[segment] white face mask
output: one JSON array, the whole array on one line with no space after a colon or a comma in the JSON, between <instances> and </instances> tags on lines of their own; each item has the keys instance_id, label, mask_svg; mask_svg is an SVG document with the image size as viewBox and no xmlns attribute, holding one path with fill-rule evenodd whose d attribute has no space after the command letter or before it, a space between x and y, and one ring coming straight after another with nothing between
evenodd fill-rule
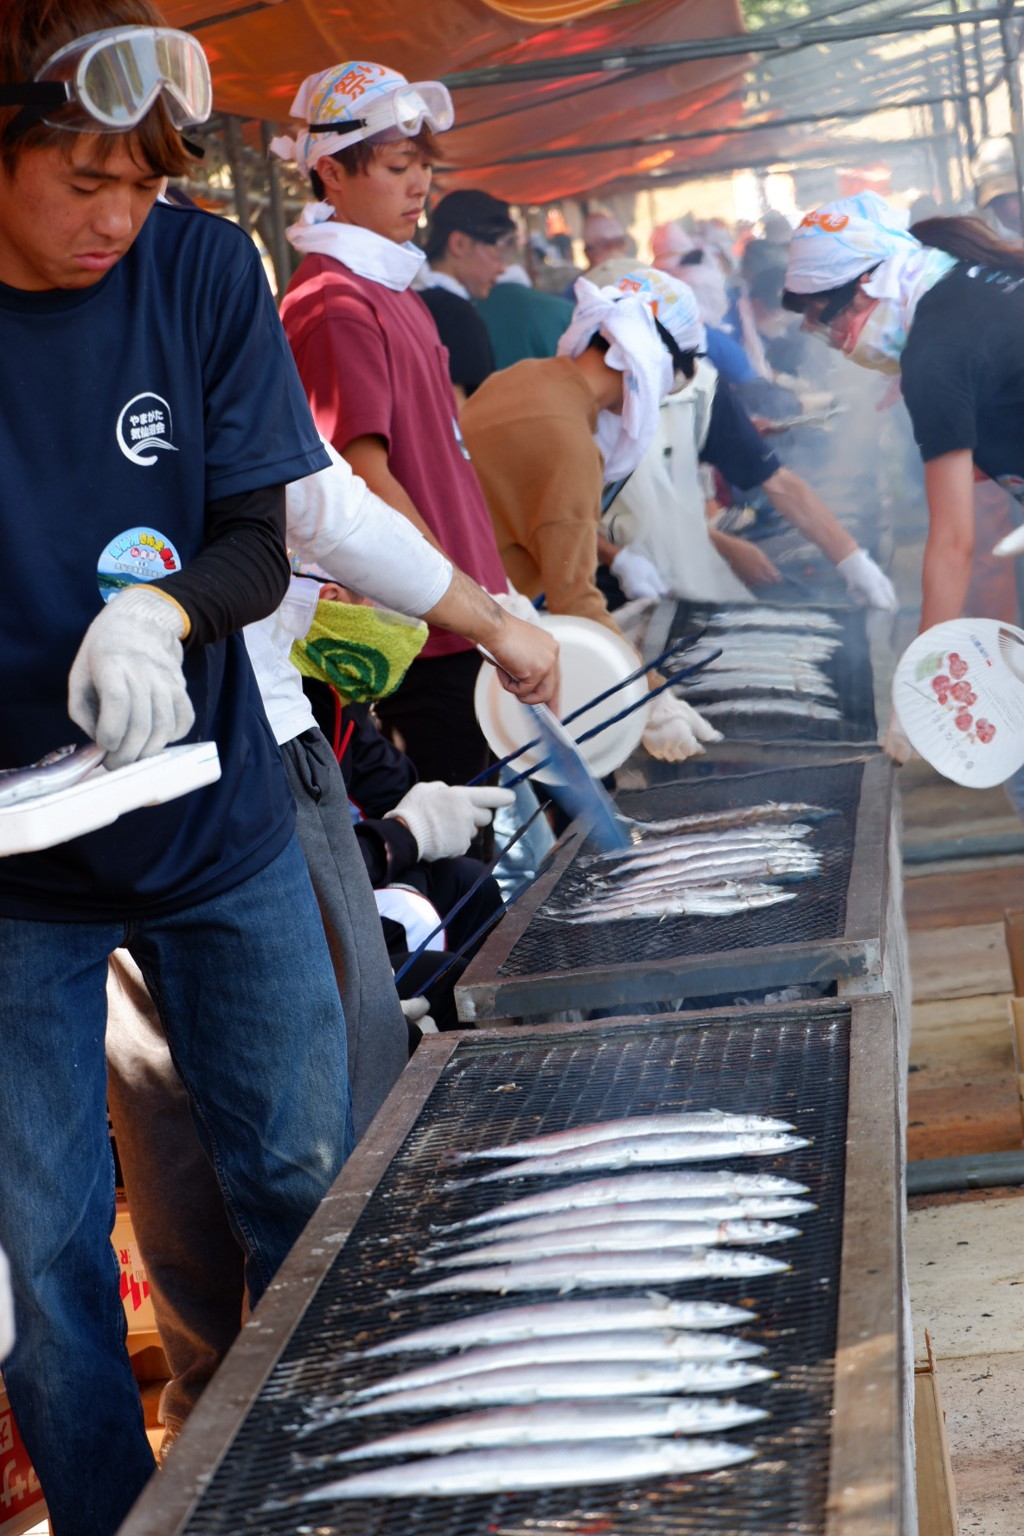
<instances>
[{"instance_id":1,"label":"white face mask","mask_svg":"<svg viewBox=\"0 0 1024 1536\"><path fill-rule=\"evenodd\" d=\"M852 347L843 349L845 355L862 366L891 375L898 375L900 371L900 359L908 337L903 322L903 306L891 300L881 299L868 316Z\"/></svg>"}]
</instances>

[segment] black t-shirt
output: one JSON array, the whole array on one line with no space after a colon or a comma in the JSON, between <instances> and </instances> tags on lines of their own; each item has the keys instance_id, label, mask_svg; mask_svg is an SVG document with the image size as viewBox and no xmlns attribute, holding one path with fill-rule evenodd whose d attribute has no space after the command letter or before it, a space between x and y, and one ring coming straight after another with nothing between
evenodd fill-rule
<instances>
[{"instance_id":1,"label":"black t-shirt","mask_svg":"<svg viewBox=\"0 0 1024 1536\"><path fill-rule=\"evenodd\" d=\"M420 295L430 311L441 339L449 354L449 371L452 384L461 386L468 398L495 369L494 353L487 327L471 302L441 287L424 289Z\"/></svg>"},{"instance_id":2,"label":"black t-shirt","mask_svg":"<svg viewBox=\"0 0 1024 1536\"><path fill-rule=\"evenodd\" d=\"M1024 277L961 261L919 301L901 360L902 389L920 451L925 462L956 450L970 449L977 465L1019 499L1024 500Z\"/></svg>"},{"instance_id":3,"label":"black t-shirt","mask_svg":"<svg viewBox=\"0 0 1024 1536\"><path fill-rule=\"evenodd\" d=\"M730 485L745 491L761 485L780 468L780 461L765 442L729 385L719 376L712 405L708 434L699 455L701 462L708 463L718 470Z\"/></svg>"}]
</instances>

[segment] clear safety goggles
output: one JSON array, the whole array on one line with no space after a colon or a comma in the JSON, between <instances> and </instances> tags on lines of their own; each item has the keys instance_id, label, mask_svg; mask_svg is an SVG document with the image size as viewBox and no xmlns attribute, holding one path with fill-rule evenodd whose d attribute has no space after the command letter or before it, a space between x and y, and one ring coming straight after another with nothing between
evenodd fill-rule
<instances>
[{"instance_id":1,"label":"clear safety goggles","mask_svg":"<svg viewBox=\"0 0 1024 1536\"><path fill-rule=\"evenodd\" d=\"M0 84L0 105L22 104L23 108L10 127L15 136L40 120L55 128L81 132L121 133L137 127L161 95L171 124L178 130L204 122L212 111L212 84L207 59L199 42L187 32L162 27L130 27L89 33L60 49L43 65L32 82Z\"/></svg>"},{"instance_id":2,"label":"clear safety goggles","mask_svg":"<svg viewBox=\"0 0 1024 1536\"><path fill-rule=\"evenodd\" d=\"M328 133L348 136L351 142L372 139L377 142L391 142L414 137L425 124L431 132L440 133L452 128L454 120L454 107L448 89L439 82L420 82L415 84L398 86L394 90L371 101L362 110L362 116L328 123L309 125L309 133Z\"/></svg>"}]
</instances>

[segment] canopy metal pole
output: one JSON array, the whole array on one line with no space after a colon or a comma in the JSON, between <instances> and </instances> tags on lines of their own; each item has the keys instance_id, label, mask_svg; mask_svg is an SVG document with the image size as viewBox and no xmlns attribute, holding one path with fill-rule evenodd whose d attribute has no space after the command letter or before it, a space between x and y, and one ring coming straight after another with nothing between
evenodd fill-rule
<instances>
[{"instance_id":1,"label":"canopy metal pole","mask_svg":"<svg viewBox=\"0 0 1024 1536\"><path fill-rule=\"evenodd\" d=\"M959 29L955 29L953 35L953 45L956 62L956 72L959 88L957 99L966 137L966 145L968 157L973 159L976 148L976 144L970 99L967 65L963 34ZM959 0L950 0L951 9L955 15L959 13Z\"/></svg>"},{"instance_id":2,"label":"canopy metal pole","mask_svg":"<svg viewBox=\"0 0 1024 1536\"><path fill-rule=\"evenodd\" d=\"M231 172L234 191L235 208L240 228L247 234L251 234L251 224L246 187L242 149L238 120L232 116L225 116L223 128L226 152Z\"/></svg>"},{"instance_id":3,"label":"canopy metal pole","mask_svg":"<svg viewBox=\"0 0 1024 1536\"><path fill-rule=\"evenodd\" d=\"M1019 70L1019 34L1012 24L1013 0L1006 0L1000 18L1000 28L1004 57L1004 70L1010 102L1011 136L1013 146L1017 185L1022 209L1024 209L1024 105L1022 101Z\"/></svg>"},{"instance_id":4,"label":"canopy metal pole","mask_svg":"<svg viewBox=\"0 0 1024 1536\"><path fill-rule=\"evenodd\" d=\"M261 11L282 2L280 0L253 0L253 3L246 4L193 22L188 24L187 30L194 32L228 22L233 22L247 15Z\"/></svg>"},{"instance_id":5,"label":"canopy metal pole","mask_svg":"<svg viewBox=\"0 0 1024 1536\"><path fill-rule=\"evenodd\" d=\"M977 90L976 95L980 111L980 131L983 138L989 135L990 129L987 96L982 28L980 23L976 23L972 30L972 39L975 58L975 67L977 79Z\"/></svg>"},{"instance_id":6,"label":"canopy metal pole","mask_svg":"<svg viewBox=\"0 0 1024 1536\"><path fill-rule=\"evenodd\" d=\"M739 137L829 121L858 120L868 115L863 107L837 111L820 111L759 122L685 131L639 138L537 151L481 163L439 166L437 171L472 171L624 150L657 148L665 145L710 139ZM941 105L948 97L943 94L923 96L909 101L880 102L870 108L871 113Z\"/></svg>"},{"instance_id":7,"label":"canopy metal pole","mask_svg":"<svg viewBox=\"0 0 1024 1536\"><path fill-rule=\"evenodd\" d=\"M721 37L624 47L616 51L597 51L555 58L539 58L524 64L482 67L446 75L441 78L450 89L472 88L546 79L564 80L601 71L613 76L637 67L666 68L674 64L747 54L796 53L816 46L970 25L980 21L1000 19L1000 11L994 8L974 8L956 15L892 15L854 24L842 23L825 26L805 26L791 22L787 27Z\"/></svg>"},{"instance_id":8,"label":"canopy metal pole","mask_svg":"<svg viewBox=\"0 0 1024 1536\"><path fill-rule=\"evenodd\" d=\"M752 158L749 152L737 156L734 162L716 162L715 173L723 175L739 170L776 169L780 166L812 166L817 169L835 168L835 153L833 147L823 148L808 151L775 153L767 157ZM909 137L885 141L887 147L905 147L921 152L928 150L933 142L925 128ZM665 185L673 187L704 179L708 174L705 166L672 169L671 180L666 179ZM848 155L868 155L878 148L878 140L842 140L844 152ZM641 190L650 184L650 176L644 175L631 180L627 172L614 184L630 190Z\"/></svg>"},{"instance_id":9,"label":"canopy metal pole","mask_svg":"<svg viewBox=\"0 0 1024 1536\"><path fill-rule=\"evenodd\" d=\"M285 233L286 223L278 161L270 152L269 147L272 136L271 127L265 121L261 123L261 141L266 158L269 194L269 218L270 252L276 276L278 298L283 295L290 276L289 248Z\"/></svg>"}]
</instances>

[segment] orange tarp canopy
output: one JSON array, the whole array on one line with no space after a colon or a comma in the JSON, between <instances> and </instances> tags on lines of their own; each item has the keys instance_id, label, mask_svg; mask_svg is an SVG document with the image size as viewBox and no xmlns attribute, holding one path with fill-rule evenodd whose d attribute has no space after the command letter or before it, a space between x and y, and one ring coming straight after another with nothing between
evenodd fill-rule
<instances>
[{"instance_id":1,"label":"orange tarp canopy","mask_svg":"<svg viewBox=\"0 0 1024 1536\"><path fill-rule=\"evenodd\" d=\"M610 62L620 49L743 33L738 0L371 0L286 0L260 5L250 0L164 0L163 11L174 25L195 28L210 56L218 110L277 123L286 121L295 90L304 76L348 59L369 59L398 68L412 80L445 77L453 88L457 126L444 136L445 186L479 185L512 202L540 202L571 195L588 196L641 177L685 172L720 148L717 138L616 150L603 147L619 141L736 123L742 111L737 85L750 58L738 56L632 71L610 67L586 75L573 74L573 57L601 53ZM533 80L519 78L467 89L457 87L459 71L526 66L537 60L565 61L564 78ZM568 152L553 158L538 158L553 150Z\"/></svg>"}]
</instances>

